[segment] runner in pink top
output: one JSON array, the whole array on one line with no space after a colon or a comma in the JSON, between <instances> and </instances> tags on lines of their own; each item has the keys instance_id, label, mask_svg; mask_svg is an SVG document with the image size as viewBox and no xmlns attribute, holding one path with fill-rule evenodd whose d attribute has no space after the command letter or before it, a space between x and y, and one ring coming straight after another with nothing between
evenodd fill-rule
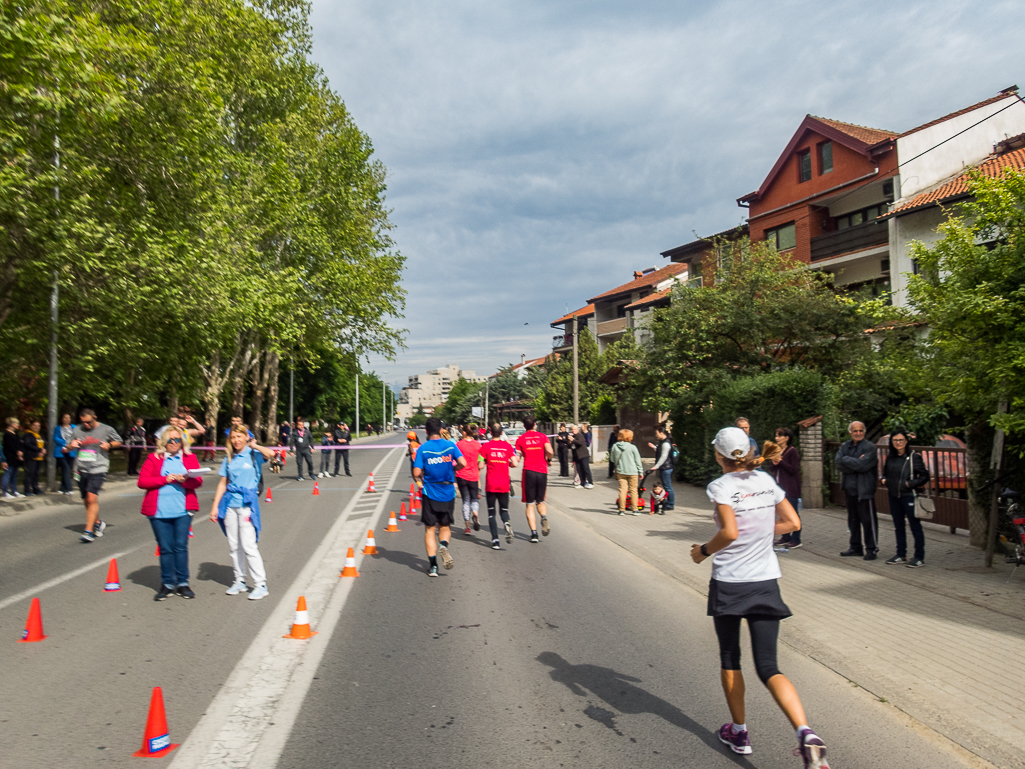
<instances>
[{"instance_id":1,"label":"runner in pink top","mask_svg":"<svg viewBox=\"0 0 1025 769\"><path fill-rule=\"evenodd\" d=\"M463 425L462 430L463 438L456 444L466 461L466 467L456 471L456 483L461 495L463 516L465 524L464 534L468 536L472 534L470 524L472 518L473 530L480 530L480 525L478 516L479 508L479 458L481 445L474 439L476 432L476 425Z\"/></svg>"},{"instance_id":2,"label":"runner in pink top","mask_svg":"<svg viewBox=\"0 0 1025 769\"><path fill-rule=\"evenodd\" d=\"M502 427L498 424L493 424L490 429L492 439L480 447L480 455L485 463L486 472L485 487L489 526L493 540L492 549L501 550L496 519L496 503L504 526L507 544L513 542L513 533L508 512L510 489L510 467L516 467L517 458L512 446L506 441L501 439Z\"/></svg>"},{"instance_id":3,"label":"runner in pink top","mask_svg":"<svg viewBox=\"0 0 1025 769\"><path fill-rule=\"evenodd\" d=\"M548 437L534 429L536 421L528 416L522 419L526 432L517 439L515 446L516 450L524 459L523 477L522 481L523 491L523 501L526 505L526 513L531 530L531 543L538 543L535 508L540 515L543 536L547 536L550 532L545 501L547 482L548 463L555 454Z\"/></svg>"}]
</instances>

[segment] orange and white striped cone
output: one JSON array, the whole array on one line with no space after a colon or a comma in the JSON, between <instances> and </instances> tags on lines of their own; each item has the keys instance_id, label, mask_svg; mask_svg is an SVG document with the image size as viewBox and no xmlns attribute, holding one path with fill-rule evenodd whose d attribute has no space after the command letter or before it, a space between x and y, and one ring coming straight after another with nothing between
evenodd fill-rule
<instances>
[{"instance_id":1,"label":"orange and white striped cone","mask_svg":"<svg viewBox=\"0 0 1025 769\"><path fill-rule=\"evenodd\" d=\"M406 503L402 502L400 506L400 512L398 518L400 521L404 521L408 519L406 512Z\"/></svg>"},{"instance_id":2,"label":"orange and white striped cone","mask_svg":"<svg viewBox=\"0 0 1025 769\"><path fill-rule=\"evenodd\" d=\"M264 501L266 503L273 503L272 495L272 491L270 487L267 487L266 495Z\"/></svg>"},{"instance_id":3,"label":"orange and white striped cone","mask_svg":"<svg viewBox=\"0 0 1025 769\"><path fill-rule=\"evenodd\" d=\"M391 511L388 525L385 531L388 532L397 532L401 530L398 527L394 511Z\"/></svg>"},{"instance_id":4,"label":"orange and white striped cone","mask_svg":"<svg viewBox=\"0 0 1025 769\"><path fill-rule=\"evenodd\" d=\"M369 475L368 487L366 491L369 493L376 493L376 490L374 482L373 474L372 471Z\"/></svg>"},{"instance_id":5,"label":"orange and white striped cone","mask_svg":"<svg viewBox=\"0 0 1025 769\"><path fill-rule=\"evenodd\" d=\"M356 577L360 576L356 569L354 549L350 547L347 551L344 567L339 577Z\"/></svg>"},{"instance_id":6,"label":"orange and white striped cone","mask_svg":"<svg viewBox=\"0 0 1025 769\"><path fill-rule=\"evenodd\" d=\"M315 481L312 493L313 496L318 496L320 495L319 488L319 482Z\"/></svg>"},{"instance_id":7,"label":"orange and white striped cone","mask_svg":"<svg viewBox=\"0 0 1025 769\"><path fill-rule=\"evenodd\" d=\"M369 529L363 553L365 555L373 555L378 554L375 541L373 529Z\"/></svg>"},{"instance_id":8,"label":"orange and white striped cone","mask_svg":"<svg viewBox=\"0 0 1025 769\"><path fill-rule=\"evenodd\" d=\"M291 638L299 640L307 640L318 633L315 631L311 631L305 598L303 595L298 598L295 619L290 634L283 636L285 638Z\"/></svg>"}]
</instances>

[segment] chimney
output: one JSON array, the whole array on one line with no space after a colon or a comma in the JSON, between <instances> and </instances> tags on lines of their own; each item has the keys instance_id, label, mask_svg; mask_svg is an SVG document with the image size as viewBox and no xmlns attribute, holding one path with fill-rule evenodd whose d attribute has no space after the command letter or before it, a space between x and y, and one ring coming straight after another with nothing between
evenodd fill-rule
<instances>
[{"instance_id":1,"label":"chimney","mask_svg":"<svg viewBox=\"0 0 1025 769\"><path fill-rule=\"evenodd\" d=\"M644 275L645 274L641 271L634 271L633 274L634 280L639 279L643 277Z\"/></svg>"},{"instance_id":2,"label":"chimney","mask_svg":"<svg viewBox=\"0 0 1025 769\"><path fill-rule=\"evenodd\" d=\"M521 362L520 366L522 367L525 363L525 354L521 354Z\"/></svg>"}]
</instances>

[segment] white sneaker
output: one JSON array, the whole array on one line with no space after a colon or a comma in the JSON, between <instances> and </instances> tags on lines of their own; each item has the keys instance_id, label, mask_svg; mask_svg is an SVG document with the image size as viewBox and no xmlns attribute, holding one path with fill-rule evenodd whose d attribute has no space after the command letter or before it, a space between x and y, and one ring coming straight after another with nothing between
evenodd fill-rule
<instances>
[{"instance_id":1,"label":"white sneaker","mask_svg":"<svg viewBox=\"0 0 1025 769\"><path fill-rule=\"evenodd\" d=\"M24 498L27 496L24 494L16 491L13 495L17 498Z\"/></svg>"},{"instance_id":2,"label":"white sneaker","mask_svg":"<svg viewBox=\"0 0 1025 769\"><path fill-rule=\"evenodd\" d=\"M4 493L3 498L5 500L9 500L17 498L13 495L8 493Z\"/></svg>"},{"instance_id":3,"label":"white sneaker","mask_svg":"<svg viewBox=\"0 0 1025 769\"><path fill-rule=\"evenodd\" d=\"M586 484L582 487L586 489L591 489L593 488L593 484Z\"/></svg>"},{"instance_id":4,"label":"white sneaker","mask_svg":"<svg viewBox=\"0 0 1025 769\"><path fill-rule=\"evenodd\" d=\"M257 585L253 590L248 596L249 600L259 600L267 596L270 593L265 585Z\"/></svg>"},{"instance_id":5,"label":"white sneaker","mask_svg":"<svg viewBox=\"0 0 1025 769\"><path fill-rule=\"evenodd\" d=\"M226 595L236 595L242 592L246 592L248 588L247 587L245 582L237 582L232 585L226 590Z\"/></svg>"}]
</instances>

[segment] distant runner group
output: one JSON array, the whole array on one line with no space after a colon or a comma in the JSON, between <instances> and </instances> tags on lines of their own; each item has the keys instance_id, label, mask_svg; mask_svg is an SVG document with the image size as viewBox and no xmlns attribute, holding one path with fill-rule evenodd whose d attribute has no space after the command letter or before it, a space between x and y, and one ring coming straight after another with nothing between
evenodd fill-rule
<instances>
[{"instance_id":1,"label":"distant runner group","mask_svg":"<svg viewBox=\"0 0 1025 769\"><path fill-rule=\"evenodd\" d=\"M446 570L454 567L454 561L449 548L451 529L454 524L456 489L460 492L466 536L479 529L479 486L481 469L485 469L485 494L493 550L501 550L497 517L501 517L507 543L511 543L514 535L508 512L511 489L510 469L523 462L522 488L531 543L538 543L538 517L542 536L547 536L550 532L545 501L548 464L555 455L548 437L535 430L535 421L529 418L523 420L525 432L519 436L514 447L501 438L504 429L496 423L490 427L490 440L482 444L474 439L478 432L476 425L463 426L461 440L455 443L443 428L440 419L431 416L426 422L427 441L419 446L414 433L409 448L413 476L423 489L422 521L425 526L425 547L429 559L428 576L438 577L438 558Z\"/></svg>"}]
</instances>

